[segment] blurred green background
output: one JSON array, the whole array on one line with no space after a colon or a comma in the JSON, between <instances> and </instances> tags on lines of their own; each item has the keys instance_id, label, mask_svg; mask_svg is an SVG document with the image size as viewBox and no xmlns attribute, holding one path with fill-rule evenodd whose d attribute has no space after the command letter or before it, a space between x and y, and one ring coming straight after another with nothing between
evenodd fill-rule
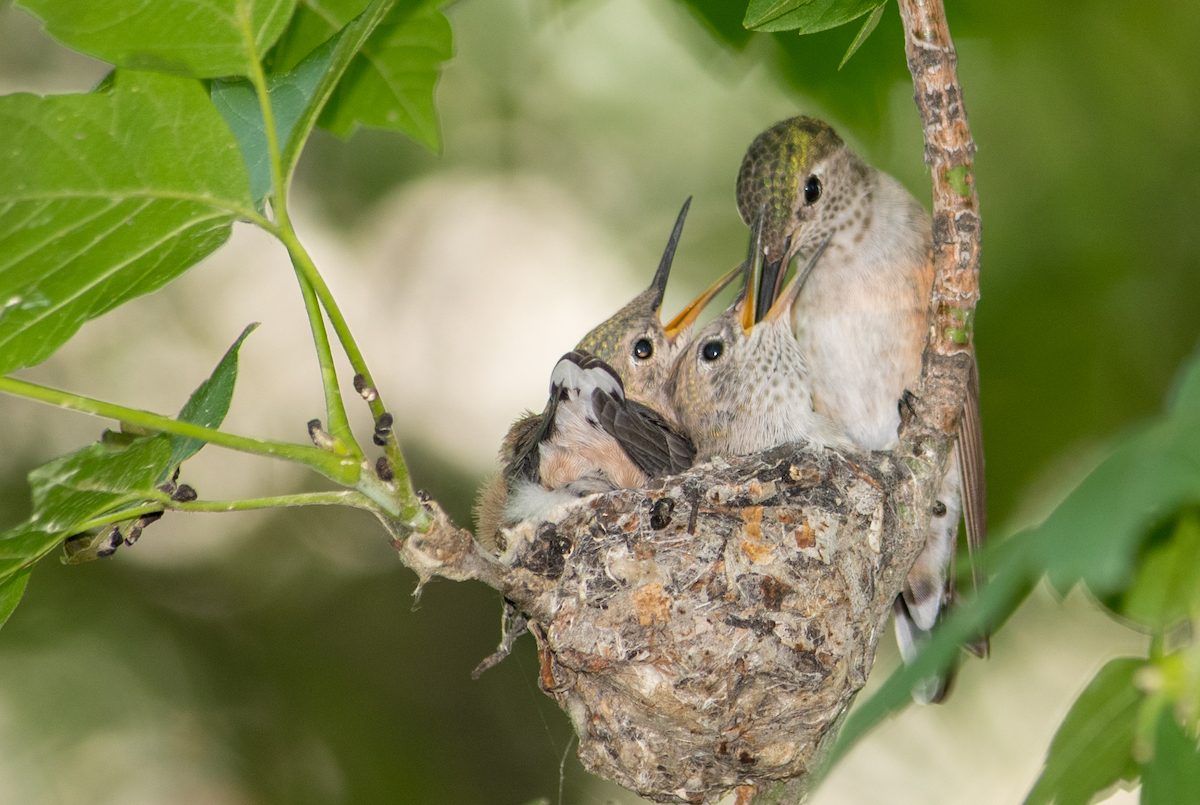
<instances>
[{"instance_id":1,"label":"blurred green background","mask_svg":"<svg viewBox=\"0 0 1200 805\"><path fill-rule=\"evenodd\" d=\"M826 116L874 162L928 197L895 7L845 69L836 69L853 27L805 38L741 32L743 4L726 0L462 0L447 7L457 45L438 90L445 152L434 156L395 136L362 131L347 144L321 134L306 153L297 187L301 232L332 282L392 402L418 484L440 498L461 522L507 424L523 406L538 407L552 360L648 280L682 198L696 195L667 305L676 305L743 254L745 236L732 200L740 153L761 128L800 111ZM24 604L0 634L0 802L216 802L590 803L638 801L579 769L565 718L537 691L531 646L474 683L468 673L498 639L499 600L480 586L433 583L413 607L413 581L367 517L309 510L298 514L168 516L116 559L71 569L49 561L35 573ZM977 176L985 223L983 297L977 322L992 521L1000 535L1038 520L1095 462L1107 438L1159 408L1178 363L1196 347L1200 326L1199 9L1195 2L1016 3L953 2L948 9L978 151ZM968 663L949 705L910 710L882 727L835 771L815 803L958 803L1016 803L1035 777L1051 734L1077 692L1104 659L1144 645L1078 593L1061 601L1042 591L995 637L993 660ZM282 253L249 230L175 284L92 324L30 377L139 407L173 411L247 321L265 322L247 345L230 429L295 440L322 405L299 296ZM25 471L98 435L102 423L0 398L5 431L0 469L0 526L26 515ZM22 12L0 2L0 91L86 91L105 67L59 48ZM277 466L208 449L185 475L208 498L313 487L314 480ZM897 661L886 636L873 684Z\"/></svg>"}]
</instances>

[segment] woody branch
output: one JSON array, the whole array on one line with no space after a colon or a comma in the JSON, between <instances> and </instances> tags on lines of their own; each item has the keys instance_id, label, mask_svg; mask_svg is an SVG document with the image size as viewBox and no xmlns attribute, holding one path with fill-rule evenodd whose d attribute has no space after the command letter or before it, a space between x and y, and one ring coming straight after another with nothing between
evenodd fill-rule
<instances>
[{"instance_id":1,"label":"woody branch","mask_svg":"<svg viewBox=\"0 0 1200 805\"><path fill-rule=\"evenodd\" d=\"M921 418L947 435L952 434L964 398L970 357L974 312L979 296L981 225L973 168L975 145L970 132L956 68L957 56L949 31L942 0L899 0L908 66L913 80L915 101L922 120L925 144L925 160L930 169L933 199L933 251L935 274L931 299L932 315L919 403Z\"/></svg>"}]
</instances>

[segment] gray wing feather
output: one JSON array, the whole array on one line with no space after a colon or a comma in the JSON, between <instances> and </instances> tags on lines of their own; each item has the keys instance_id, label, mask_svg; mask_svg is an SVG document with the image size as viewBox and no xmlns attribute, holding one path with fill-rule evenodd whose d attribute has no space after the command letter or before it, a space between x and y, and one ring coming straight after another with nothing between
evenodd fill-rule
<instances>
[{"instance_id":1,"label":"gray wing feather","mask_svg":"<svg viewBox=\"0 0 1200 805\"><path fill-rule=\"evenodd\" d=\"M638 402L614 397L598 390L593 393L593 406L600 426L615 439L633 462L649 476L653 477L681 472L691 466L695 458L695 448L690 439L677 431L656 411Z\"/></svg>"},{"instance_id":2,"label":"gray wing feather","mask_svg":"<svg viewBox=\"0 0 1200 805\"><path fill-rule=\"evenodd\" d=\"M978 366L974 363L967 384L967 392L959 422L957 448L961 481L961 492L972 578L975 589L979 590L984 580L981 562L981 553L987 538L986 505L986 490L984 468L984 455L979 400L980 395ZM971 650L980 656L986 656L988 652L988 637L984 634L970 645Z\"/></svg>"},{"instance_id":3,"label":"gray wing feather","mask_svg":"<svg viewBox=\"0 0 1200 805\"><path fill-rule=\"evenodd\" d=\"M510 482L518 477L534 481L539 480L539 466L540 460L539 445L553 434L555 414L558 400L552 396L541 414L529 414L514 423L505 441L503 452L507 452L511 445L511 454L505 463L504 474Z\"/></svg>"}]
</instances>

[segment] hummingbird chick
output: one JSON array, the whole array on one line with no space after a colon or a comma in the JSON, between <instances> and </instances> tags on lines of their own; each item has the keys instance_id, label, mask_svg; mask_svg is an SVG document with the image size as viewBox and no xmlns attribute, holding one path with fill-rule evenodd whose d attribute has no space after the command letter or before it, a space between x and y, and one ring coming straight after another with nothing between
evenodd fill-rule
<instances>
[{"instance_id":1,"label":"hummingbird chick","mask_svg":"<svg viewBox=\"0 0 1200 805\"><path fill-rule=\"evenodd\" d=\"M680 423L696 443L698 458L752 454L790 442L845 448L852 446L840 428L829 418L813 409L809 365L790 329L790 308L811 269L822 256L818 249L805 269L762 317L757 315L754 279L758 271L756 259L761 253L758 231L750 244L750 255L744 266L744 283L740 295L728 309L694 336L677 358L669 384Z\"/></svg>"},{"instance_id":2,"label":"hummingbird chick","mask_svg":"<svg viewBox=\"0 0 1200 805\"><path fill-rule=\"evenodd\" d=\"M824 121L802 116L780 122L758 136L746 152L737 181L737 203L744 223L761 227L762 278L757 291L759 309L767 309L778 294L792 257L806 258L827 242L827 253L791 307L791 330L809 364L813 408L836 421L858 448L884 451L897 446L900 396L917 384L928 330L933 272L931 219L923 207L898 181L863 162ZM968 542L973 558L985 539L985 496L977 376L970 382L950 468L939 490L924 551L920 554L895 607L897 637L903 657L910 661L955 594L951 568L960 514L965 508ZM915 695L922 701L939 701L945 694L949 680L933 680ZM985 656L986 639L972 649Z\"/></svg>"},{"instance_id":3,"label":"hummingbird chick","mask_svg":"<svg viewBox=\"0 0 1200 805\"><path fill-rule=\"evenodd\" d=\"M661 322L660 312L676 249L691 202L690 196L680 210L670 237L650 286L612 316L585 335L575 347L602 360L618 372L630 397L654 408L674 420L666 384L675 357L699 315L715 297L742 272L743 266L735 267L721 276L691 301L666 325Z\"/></svg>"},{"instance_id":4,"label":"hummingbird chick","mask_svg":"<svg viewBox=\"0 0 1200 805\"><path fill-rule=\"evenodd\" d=\"M552 378L550 399L542 414L528 413L514 423L500 446L501 471L483 485L476 506L477 540L492 551L497 550L499 529L533 517L550 506L581 495L626 486L641 486L651 477L688 468L695 453L690 441L672 424L676 418L664 388L674 355L700 313L741 269L732 269L705 289L665 326L660 319L660 309L691 198L683 204L650 286L588 334L556 365ZM579 461L596 461L593 467L582 466Z\"/></svg>"},{"instance_id":5,"label":"hummingbird chick","mask_svg":"<svg viewBox=\"0 0 1200 805\"><path fill-rule=\"evenodd\" d=\"M617 372L600 359L578 350L564 354L552 372L548 402L542 413L523 417L509 430L500 453L508 459L500 475L486 488L480 501L479 526L481 544L496 548L499 527L539 517L553 507L585 495L644 486L651 478L682 471L690 467L696 455L692 441L651 408L626 397L624 386Z\"/></svg>"},{"instance_id":6,"label":"hummingbird chick","mask_svg":"<svg viewBox=\"0 0 1200 805\"><path fill-rule=\"evenodd\" d=\"M517 482L511 486L506 511L508 519L516 521L533 518L547 507L575 497L623 488L641 487L652 477L688 469L696 454L691 441L650 408L626 397L621 379L609 365L589 354L572 350L561 359L552 373L549 400L537 429L523 432L523 439L517 443L507 474Z\"/></svg>"}]
</instances>

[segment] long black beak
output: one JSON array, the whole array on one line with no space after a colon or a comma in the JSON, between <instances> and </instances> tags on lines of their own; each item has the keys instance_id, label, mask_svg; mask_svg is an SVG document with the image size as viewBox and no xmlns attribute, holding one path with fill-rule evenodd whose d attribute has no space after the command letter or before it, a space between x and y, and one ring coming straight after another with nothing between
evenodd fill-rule
<instances>
[{"instance_id":1,"label":"long black beak","mask_svg":"<svg viewBox=\"0 0 1200 805\"><path fill-rule=\"evenodd\" d=\"M787 271L787 267L781 257L762 261L762 275L758 281L758 303L755 307L756 312L755 325L770 311L770 305L779 294L779 290L784 282L784 276Z\"/></svg>"},{"instance_id":2,"label":"long black beak","mask_svg":"<svg viewBox=\"0 0 1200 805\"><path fill-rule=\"evenodd\" d=\"M652 300L653 308L656 312L661 306L676 250L689 209L693 197L689 196L684 202L678 215L671 234L649 288L654 292Z\"/></svg>"},{"instance_id":3,"label":"long black beak","mask_svg":"<svg viewBox=\"0 0 1200 805\"><path fill-rule=\"evenodd\" d=\"M766 315L784 287L784 279L787 275L787 265L792 246L792 238L790 234L781 245L772 238L767 238L767 246L778 251L768 258L767 254L762 255L762 274L758 279L758 299L756 324Z\"/></svg>"},{"instance_id":4,"label":"long black beak","mask_svg":"<svg viewBox=\"0 0 1200 805\"><path fill-rule=\"evenodd\" d=\"M756 280L762 275L762 228L764 220L764 209L760 208L759 213L751 228L751 234L746 261L742 264L743 286L735 305L739 308L739 319L743 332L748 334L761 317L758 311L757 302L761 295L755 285Z\"/></svg>"}]
</instances>

